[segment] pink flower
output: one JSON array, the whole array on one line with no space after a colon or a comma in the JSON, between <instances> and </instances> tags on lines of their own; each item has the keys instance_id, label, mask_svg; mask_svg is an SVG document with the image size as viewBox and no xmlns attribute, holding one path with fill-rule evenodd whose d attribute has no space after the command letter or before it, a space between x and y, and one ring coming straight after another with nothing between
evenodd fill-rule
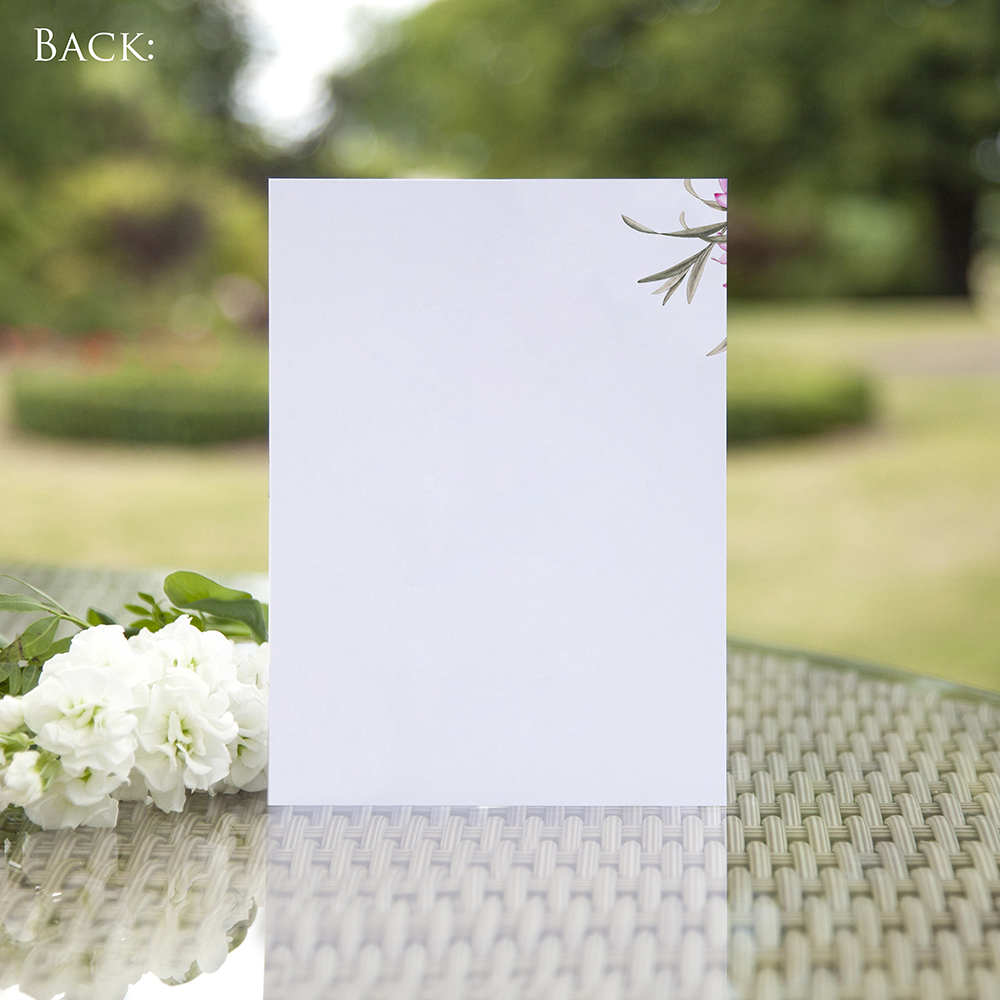
<instances>
[{"instance_id":1,"label":"pink flower","mask_svg":"<svg viewBox=\"0 0 1000 1000\"><path fill-rule=\"evenodd\" d=\"M727 265L727 244L724 243L719 244L720 256L711 258L723 265ZM719 203L725 206L726 191L716 195L717 200L721 197L722 201ZM725 187L726 185L726 181L721 179L720 183ZM723 287L727 287L727 283L723 283Z\"/></svg>"},{"instance_id":2,"label":"pink flower","mask_svg":"<svg viewBox=\"0 0 1000 1000\"><path fill-rule=\"evenodd\" d=\"M724 209L727 209L727 203L728 181L726 178L719 178L719 184L723 191L714 194L716 202Z\"/></svg>"}]
</instances>

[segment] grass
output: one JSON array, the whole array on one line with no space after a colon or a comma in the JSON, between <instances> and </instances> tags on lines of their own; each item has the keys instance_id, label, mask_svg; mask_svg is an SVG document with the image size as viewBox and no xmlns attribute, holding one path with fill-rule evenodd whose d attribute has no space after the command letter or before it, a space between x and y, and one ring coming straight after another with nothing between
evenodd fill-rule
<instances>
[{"instance_id":1,"label":"grass","mask_svg":"<svg viewBox=\"0 0 1000 1000\"><path fill-rule=\"evenodd\" d=\"M747 347L842 360L867 366L880 373L880 417L873 428L799 442L732 450L729 463L729 628L735 633L881 661L1000 691L1000 339L968 310L944 303L734 311L730 321L731 351Z\"/></svg>"},{"instance_id":2,"label":"grass","mask_svg":"<svg viewBox=\"0 0 1000 1000\"><path fill-rule=\"evenodd\" d=\"M176 447L105 444L60 441L12 431L8 421L0 421L0 465L6 470L0 533L0 561L87 565L108 568L151 567L200 569L208 573L267 571L267 449L265 444L203 446L195 450ZM0 403L6 405L10 373L0 371Z\"/></svg>"}]
</instances>

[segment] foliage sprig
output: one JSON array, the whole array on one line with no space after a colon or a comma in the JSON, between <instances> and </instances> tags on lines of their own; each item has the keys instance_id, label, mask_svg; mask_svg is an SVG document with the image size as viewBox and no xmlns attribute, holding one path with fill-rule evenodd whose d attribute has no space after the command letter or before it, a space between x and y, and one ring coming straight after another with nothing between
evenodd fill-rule
<instances>
[{"instance_id":1,"label":"foliage sprig","mask_svg":"<svg viewBox=\"0 0 1000 1000\"><path fill-rule=\"evenodd\" d=\"M727 245L727 220L717 223L693 227L686 225L685 213L681 212L679 218L682 230L662 232L643 225L623 214L622 219L630 228L645 234L694 239L704 241L708 245L691 256L666 269L639 279L637 283L663 282L652 294L665 293L661 304L665 305L687 277L686 293L688 304L692 301L712 251L720 248L724 256L718 260L724 264ZM725 213L728 209L725 203L726 189L714 200L701 198L696 192L690 178L684 180L685 190L707 206ZM726 349L727 343L725 338L708 356L720 353Z\"/></svg>"},{"instance_id":2,"label":"foliage sprig","mask_svg":"<svg viewBox=\"0 0 1000 1000\"><path fill-rule=\"evenodd\" d=\"M120 623L104 611L90 607L83 620L71 613L48 594L24 580L4 575L29 590L32 594L0 593L0 612L39 615L12 640L0 639L0 694L22 695L37 686L44 663L55 655L69 651L72 636L55 638L60 623L65 622L81 630L98 625L122 625L127 638L144 629L154 633L186 613L197 629L218 631L237 641L266 642L268 637L268 608L249 593L226 587L200 574L189 571L177 571L168 575L162 584L166 602L159 601L149 593L137 592L137 602L124 605L124 609L135 617L127 623Z\"/></svg>"}]
</instances>

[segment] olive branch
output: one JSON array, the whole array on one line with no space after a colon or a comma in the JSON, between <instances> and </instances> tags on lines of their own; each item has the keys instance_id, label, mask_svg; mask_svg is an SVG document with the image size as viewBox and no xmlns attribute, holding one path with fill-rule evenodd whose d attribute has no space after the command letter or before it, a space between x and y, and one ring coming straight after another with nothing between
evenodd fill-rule
<instances>
[{"instance_id":1,"label":"olive branch","mask_svg":"<svg viewBox=\"0 0 1000 1000\"><path fill-rule=\"evenodd\" d=\"M699 284L707 262L713 250L720 245L725 249L727 238L727 221L698 227L688 227L685 217L685 213L681 211L679 218L682 229L678 231L660 232L635 221L623 214L622 218L626 225L639 232L654 235L694 239L706 242L706 246L693 255L666 269L639 279L637 283L664 282L654 290L653 294L664 293L663 306L687 277L686 297L689 304L692 300ZM684 179L685 189L702 203L724 213L728 210L715 200L702 199L694 190L691 179ZM726 351L727 337L707 355L711 356Z\"/></svg>"}]
</instances>

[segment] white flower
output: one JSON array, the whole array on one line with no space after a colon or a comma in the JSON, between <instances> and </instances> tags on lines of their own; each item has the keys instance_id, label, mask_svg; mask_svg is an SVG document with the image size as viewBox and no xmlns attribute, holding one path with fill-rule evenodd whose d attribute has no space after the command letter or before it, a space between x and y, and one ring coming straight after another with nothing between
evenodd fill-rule
<instances>
[{"instance_id":1,"label":"white flower","mask_svg":"<svg viewBox=\"0 0 1000 1000\"><path fill-rule=\"evenodd\" d=\"M69 666L52 675L44 676L39 684L21 698L25 722L36 735L35 742L41 748L59 756L63 767L68 774L79 775L86 770L112 772L124 778L132 767L136 742L133 732L137 721L131 711L133 704L132 690L110 669L87 666Z\"/></svg>"},{"instance_id":2,"label":"white flower","mask_svg":"<svg viewBox=\"0 0 1000 1000\"><path fill-rule=\"evenodd\" d=\"M44 789L40 797L25 804L25 812L29 819L45 829L74 828L82 824L93 827L114 827L117 819L118 803L109 794L123 781L120 776L98 771L85 771L80 775L70 775L61 769L44 780Z\"/></svg>"},{"instance_id":3,"label":"white flower","mask_svg":"<svg viewBox=\"0 0 1000 1000\"><path fill-rule=\"evenodd\" d=\"M20 698L0 697L0 810L12 803L23 807L30 819L46 828L115 825L118 799L150 800L165 812L182 810L188 790L229 791L263 789L267 781L267 711L268 647L245 644L237 647L220 632L198 630L186 614L153 634L146 630L127 640L120 626L95 626L74 637L69 650L48 660L37 687Z\"/></svg>"},{"instance_id":4,"label":"white flower","mask_svg":"<svg viewBox=\"0 0 1000 1000\"><path fill-rule=\"evenodd\" d=\"M0 801L4 808L10 804L25 806L40 799L44 789L40 768L44 762L41 754L34 750L26 750L14 754L4 774L3 797Z\"/></svg>"},{"instance_id":5,"label":"white flower","mask_svg":"<svg viewBox=\"0 0 1000 1000\"><path fill-rule=\"evenodd\" d=\"M135 705L142 705L148 700L148 684L163 676L163 665L160 658L131 648L124 636L123 627L116 625L100 625L83 630L73 637L69 651L52 657L44 665L41 676L43 680L72 667L87 666L108 670L114 674L132 691Z\"/></svg>"},{"instance_id":6,"label":"white flower","mask_svg":"<svg viewBox=\"0 0 1000 1000\"><path fill-rule=\"evenodd\" d=\"M165 670L172 668L181 668L190 670L207 683L211 690L217 690L223 680L235 678L237 674L232 641L219 632L211 630L203 632L191 624L189 615L183 615L154 633L144 629L127 641L135 652L155 654L161 661Z\"/></svg>"},{"instance_id":7,"label":"white flower","mask_svg":"<svg viewBox=\"0 0 1000 1000\"><path fill-rule=\"evenodd\" d=\"M239 681L246 684L252 684L262 691L267 691L269 680L269 646L267 642L259 645L253 643L237 643L234 649L237 669L236 676Z\"/></svg>"},{"instance_id":8,"label":"white flower","mask_svg":"<svg viewBox=\"0 0 1000 1000\"><path fill-rule=\"evenodd\" d=\"M24 727L24 719L21 699L6 694L0 701L0 812L6 805L3 794L2 783L5 768L13 754L28 749L31 745L31 736Z\"/></svg>"},{"instance_id":9,"label":"white flower","mask_svg":"<svg viewBox=\"0 0 1000 1000\"><path fill-rule=\"evenodd\" d=\"M224 691L211 691L205 681L191 670L173 668L151 688L149 705L139 711L138 740L136 767L141 772L155 804L165 811L181 811L187 790L206 790L229 773L231 760L227 746L238 734L238 726L228 709L229 699Z\"/></svg>"},{"instance_id":10,"label":"white flower","mask_svg":"<svg viewBox=\"0 0 1000 1000\"><path fill-rule=\"evenodd\" d=\"M54 755L34 750L16 753L3 776L3 785L0 801L4 806L11 804L23 807L29 819L45 829L74 828L81 825L113 827L117 817L117 804L109 795L123 780L120 776L98 771L85 771L79 775L68 774Z\"/></svg>"},{"instance_id":11,"label":"white flower","mask_svg":"<svg viewBox=\"0 0 1000 1000\"><path fill-rule=\"evenodd\" d=\"M6 694L0 701L0 732L5 734L14 732L22 726L24 721L23 709L20 699Z\"/></svg>"},{"instance_id":12,"label":"white flower","mask_svg":"<svg viewBox=\"0 0 1000 1000\"><path fill-rule=\"evenodd\" d=\"M223 791L235 791L241 789L248 791L257 791L266 787L267 779L266 769L268 760L268 713L266 696L252 684L230 684L227 688L230 700L230 709L239 728L238 734L228 747L232 763L229 776L225 779Z\"/></svg>"}]
</instances>

